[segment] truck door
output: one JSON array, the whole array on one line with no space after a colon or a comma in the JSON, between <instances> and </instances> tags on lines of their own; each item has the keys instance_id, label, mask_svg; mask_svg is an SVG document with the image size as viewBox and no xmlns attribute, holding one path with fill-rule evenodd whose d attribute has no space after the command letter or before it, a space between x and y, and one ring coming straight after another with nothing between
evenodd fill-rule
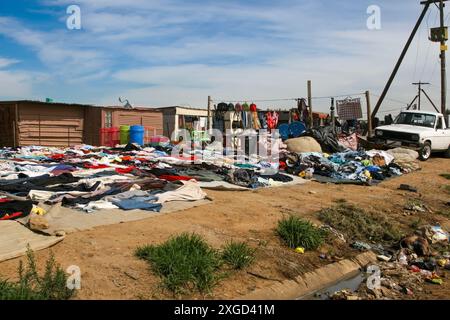
<instances>
[{"instance_id":1,"label":"truck door","mask_svg":"<svg viewBox=\"0 0 450 320\"><path fill-rule=\"evenodd\" d=\"M449 146L450 135L450 131L444 129L445 126L443 117L438 117L438 119L436 129L435 143L434 144L433 149L442 150L446 150Z\"/></svg>"}]
</instances>

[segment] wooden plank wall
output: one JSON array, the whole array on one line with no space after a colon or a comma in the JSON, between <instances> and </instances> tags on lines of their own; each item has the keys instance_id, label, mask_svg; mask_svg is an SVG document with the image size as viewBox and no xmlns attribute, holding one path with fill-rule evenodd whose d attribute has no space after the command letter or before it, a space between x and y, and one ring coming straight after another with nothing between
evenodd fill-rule
<instances>
[{"instance_id":1,"label":"wooden plank wall","mask_svg":"<svg viewBox=\"0 0 450 320\"><path fill-rule=\"evenodd\" d=\"M14 128L15 110L13 104L9 105L0 105L0 147L14 147Z\"/></svg>"},{"instance_id":2,"label":"wooden plank wall","mask_svg":"<svg viewBox=\"0 0 450 320\"><path fill-rule=\"evenodd\" d=\"M85 107L81 106L59 105L55 103L50 105L27 103L21 103L19 107L19 143L21 146L36 145L62 147L78 145L83 143L84 123L84 111Z\"/></svg>"},{"instance_id":3,"label":"wooden plank wall","mask_svg":"<svg viewBox=\"0 0 450 320\"><path fill-rule=\"evenodd\" d=\"M158 111L142 110L143 109L135 110L126 110L116 109L113 115L113 127L119 127L122 125L131 125L129 126L137 125L141 125L147 127L151 127L156 128L157 135L163 135L163 116L162 112Z\"/></svg>"}]
</instances>

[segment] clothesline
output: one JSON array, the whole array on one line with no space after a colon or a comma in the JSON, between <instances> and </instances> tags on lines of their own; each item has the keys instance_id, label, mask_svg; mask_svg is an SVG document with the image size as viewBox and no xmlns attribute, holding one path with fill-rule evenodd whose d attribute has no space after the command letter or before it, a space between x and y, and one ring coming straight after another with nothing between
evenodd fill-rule
<instances>
[{"instance_id":1,"label":"clothesline","mask_svg":"<svg viewBox=\"0 0 450 320\"><path fill-rule=\"evenodd\" d=\"M246 99L234 100L220 99L216 99L210 100L213 102L222 103L239 103L247 101L247 102L250 101L254 103L261 102L267 102L288 101L297 101L301 99L302 98L281 98L279 99ZM338 98L356 96L360 96L365 94L363 93L349 93L351 94L346 94L330 96L319 96L310 98L313 100L324 99Z\"/></svg>"}]
</instances>

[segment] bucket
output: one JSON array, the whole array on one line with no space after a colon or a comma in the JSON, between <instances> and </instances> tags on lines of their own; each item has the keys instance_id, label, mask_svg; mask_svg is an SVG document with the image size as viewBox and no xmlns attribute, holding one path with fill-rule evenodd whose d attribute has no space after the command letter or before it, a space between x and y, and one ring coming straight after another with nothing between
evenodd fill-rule
<instances>
[{"instance_id":1,"label":"bucket","mask_svg":"<svg viewBox=\"0 0 450 320\"><path fill-rule=\"evenodd\" d=\"M129 143L130 137L130 126L127 126L123 125L125 126L120 126L120 144L124 145Z\"/></svg>"},{"instance_id":2,"label":"bucket","mask_svg":"<svg viewBox=\"0 0 450 320\"><path fill-rule=\"evenodd\" d=\"M101 128L100 131L100 145L103 146L108 146L110 143L110 139L109 128Z\"/></svg>"},{"instance_id":3,"label":"bucket","mask_svg":"<svg viewBox=\"0 0 450 320\"><path fill-rule=\"evenodd\" d=\"M114 127L109 129L110 139L110 147L115 147L120 142L119 135L119 128Z\"/></svg>"},{"instance_id":4,"label":"bucket","mask_svg":"<svg viewBox=\"0 0 450 320\"><path fill-rule=\"evenodd\" d=\"M143 144L144 146L144 138L145 128L142 126L131 126L130 129L130 143L134 143L142 146Z\"/></svg>"}]
</instances>

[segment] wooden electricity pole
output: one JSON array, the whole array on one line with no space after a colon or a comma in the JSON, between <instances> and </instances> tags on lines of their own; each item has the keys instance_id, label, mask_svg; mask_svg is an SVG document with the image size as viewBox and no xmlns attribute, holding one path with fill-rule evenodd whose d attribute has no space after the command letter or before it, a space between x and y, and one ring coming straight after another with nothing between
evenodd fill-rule
<instances>
[{"instance_id":1,"label":"wooden electricity pole","mask_svg":"<svg viewBox=\"0 0 450 320\"><path fill-rule=\"evenodd\" d=\"M414 83L412 84L418 86L418 96L417 94L418 100L418 110L421 110L421 99L423 88L422 90L422 85L430 85L430 83L426 83L419 81L418 83Z\"/></svg>"},{"instance_id":2,"label":"wooden electricity pole","mask_svg":"<svg viewBox=\"0 0 450 320\"><path fill-rule=\"evenodd\" d=\"M367 117L368 133L368 137L372 137L373 128L372 127L371 107L370 94L370 93L371 92L367 91L365 93L367 109Z\"/></svg>"},{"instance_id":3,"label":"wooden electricity pole","mask_svg":"<svg viewBox=\"0 0 450 320\"><path fill-rule=\"evenodd\" d=\"M212 128L212 122L211 111L211 107L212 101L211 96L208 96L207 114L207 130L211 130Z\"/></svg>"},{"instance_id":4,"label":"wooden electricity pole","mask_svg":"<svg viewBox=\"0 0 450 320\"><path fill-rule=\"evenodd\" d=\"M439 3L440 17L441 39L441 45L440 47L441 51L440 55L441 63L441 111L444 115L446 111L446 103L447 95L446 90L447 86L446 69L446 52L447 48L446 43L446 36L444 16L444 9L445 7L444 0L440 0Z\"/></svg>"},{"instance_id":5,"label":"wooden electricity pole","mask_svg":"<svg viewBox=\"0 0 450 320\"><path fill-rule=\"evenodd\" d=\"M435 4L439 3L440 17L440 34L441 52L440 56L441 62L441 106L442 112L446 112L446 96L447 98L446 89L447 85L446 74L446 55L445 53L447 49L446 44L446 33L444 13L445 4L443 3L449 0L426 0L420 2L424 7L420 16L410 36L407 41L390 77L378 101L372 114L372 120L375 118L386 96L410 46L426 14L431 4Z\"/></svg>"},{"instance_id":6,"label":"wooden electricity pole","mask_svg":"<svg viewBox=\"0 0 450 320\"><path fill-rule=\"evenodd\" d=\"M310 110L310 128L313 128L314 124L313 110L312 103L312 81L310 80L309 79L307 83L308 99L308 103Z\"/></svg>"}]
</instances>

